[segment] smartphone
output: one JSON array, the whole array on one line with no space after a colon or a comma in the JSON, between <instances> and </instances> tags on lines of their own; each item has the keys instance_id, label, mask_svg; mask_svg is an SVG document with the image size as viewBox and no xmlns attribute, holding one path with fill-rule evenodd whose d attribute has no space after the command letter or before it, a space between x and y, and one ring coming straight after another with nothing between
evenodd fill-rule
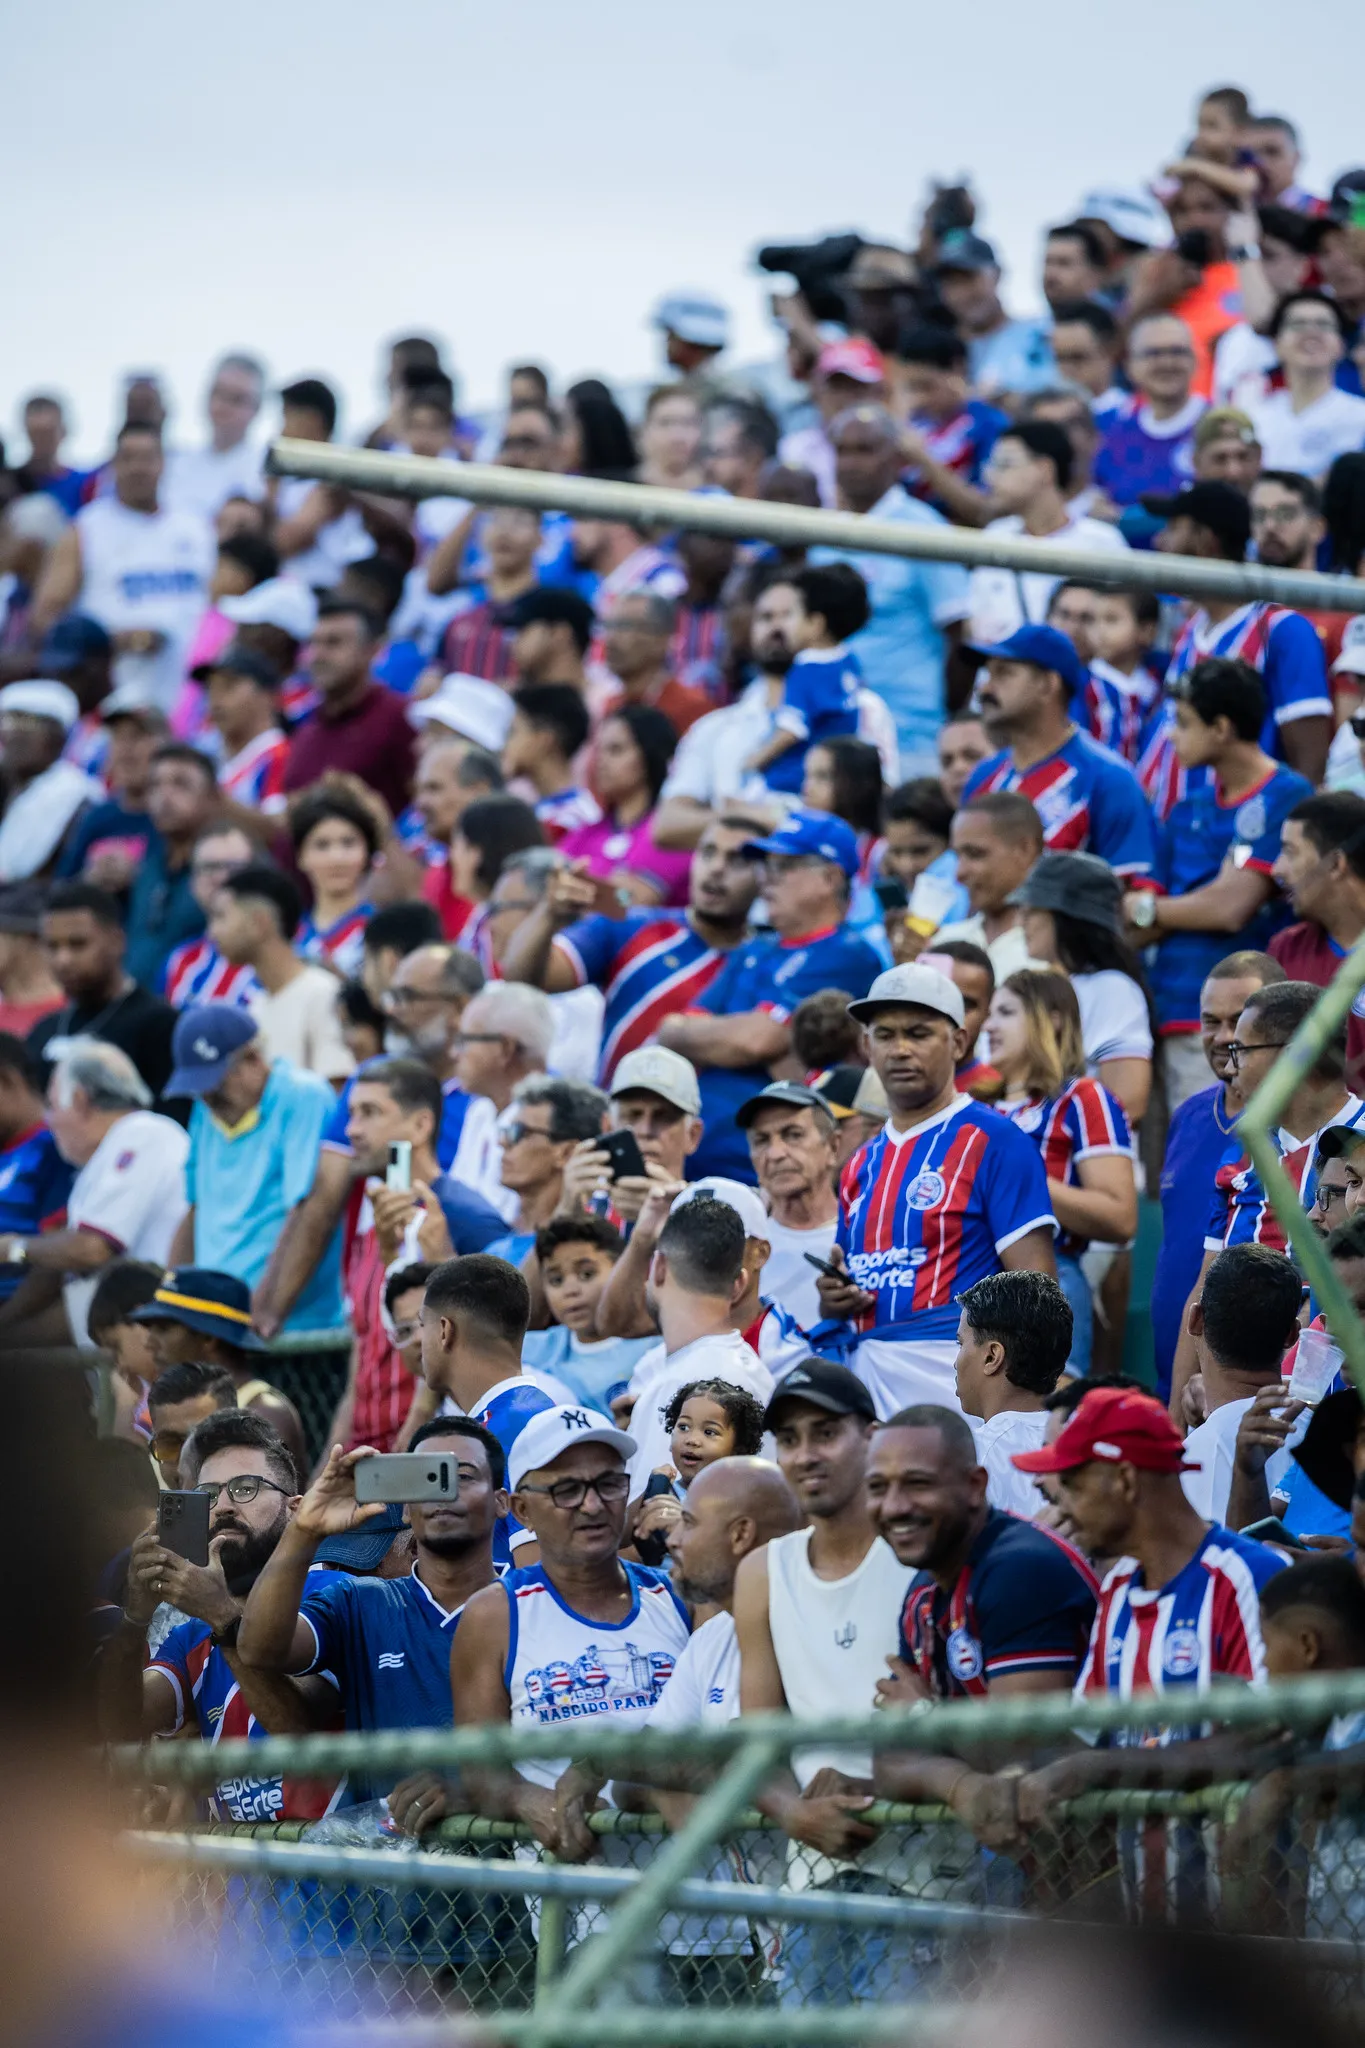
<instances>
[{"instance_id":1,"label":"smartphone","mask_svg":"<svg viewBox=\"0 0 1365 2048\"><path fill-rule=\"evenodd\" d=\"M897 878L889 877L875 881L874 886L874 893L883 914L896 910L905 910L909 904L909 895L904 883Z\"/></svg>"},{"instance_id":2,"label":"smartphone","mask_svg":"<svg viewBox=\"0 0 1365 2048\"><path fill-rule=\"evenodd\" d=\"M840 1268L810 1252L805 1252L802 1257L822 1274L843 1284L850 1285L854 1284L851 1276L847 1270Z\"/></svg>"},{"instance_id":3,"label":"smartphone","mask_svg":"<svg viewBox=\"0 0 1365 2048\"><path fill-rule=\"evenodd\" d=\"M388 1161L385 1178L386 1188L406 1192L412 1189L412 1141L398 1140L390 1143L388 1151Z\"/></svg>"},{"instance_id":4,"label":"smartphone","mask_svg":"<svg viewBox=\"0 0 1365 2048\"><path fill-rule=\"evenodd\" d=\"M356 1501L361 1504L454 1501L458 1496L458 1464L454 1454L417 1453L381 1454L359 1461L354 1468Z\"/></svg>"},{"instance_id":5,"label":"smartphone","mask_svg":"<svg viewBox=\"0 0 1365 2048\"><path fill-rule=\"evenodd\" d=\"M1243 1528L1239 1533L1252 1541L1276 1543L1295 1549L1302 1548L1299 1542L1286 1528L1278 1517L1269 1516Z\"/></svg>"},{"instance_id":6,"label":"smartphone","mask_svg":"<svg viewBox=\"0 0 1365 2048\"><path fill-rule=\"evenodd\" d=\"M611 1176L613 1180L631 1177L640 1178L646 1175L646 1165L634 1133L628 1129L609 1132L596 1141L597 1147L611 1158Z\"/></svg>"},{"instance_id":7,"label":"smartphone","mask_svg":"<svg viewBox=\"0 0 1365 2048\"><path fill-rule=\"evenodd\" d=\"M157 1539L162 1546L191 1563L203 1567L209 1565L209 1536L210 1500L208 1495L191 1490L166 1490L159 1495L157 1510Z\"/></svg>"},{"instance_id":8,"label":"smartphone","mask_svg":"<svg viewBox=\"0 0 1365 2048\"><path fill-rule=\"evenodd\" d=\"M622 892L619 885L604 877L593 878L594 896L593 914L604 915L614 920L620 920L630 906L629 900Z\"/></svg>"}]
</instances>

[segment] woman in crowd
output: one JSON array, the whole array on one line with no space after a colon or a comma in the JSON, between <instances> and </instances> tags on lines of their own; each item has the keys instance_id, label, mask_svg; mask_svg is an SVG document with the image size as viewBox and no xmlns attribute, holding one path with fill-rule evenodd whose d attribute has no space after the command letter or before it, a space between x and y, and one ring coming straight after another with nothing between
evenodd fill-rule
<instances>
[{"instance_id":1,"label":"woman in crowd","mask_svg":"<svg viewBox=\"0 0 1365 2048\"><path fill-rule=\"evenodd\" d=\"M836 815L849 824L858 836L860 864L850 900L849 921L885 958L890 959L883 909L873 889L884 869L887 841L881 836L883 784L880 756L872 744L850 736L838 736L812 745L806 754L801 800L807 808Z\"/></svg>"},{"instance_id":2,"label":"woman in crowd","mask_svg":"<svg viewBox=\"0 0 1365 2048\"><path fill-rule=\"evenodd\" d=\"M559 466L568 474L625 476L635 473L637 454L631 429L607 384L590 377L568 388L564 400Z\"/></svg>"},{"instance_id":3,"label":"woman in crowd","mask_svg":"<svg viewBox=\"0 0 1365 2048\"><path fill-rule=\"evenodd\" d=\"M702 427L700 406L694 394L681 385L666 385L655 388L649 395L640 434L639 481L650 485L689 490L697 489L703 480L699 459Z\"/></svg>"},{"instance_id":4,"label":"woman in crowd","mask_svg":"<svg viewBox=\"0 0 1365 2048\"><path fill-rule=\"evenodd\" d=\"M653 814L677 743L676 731L661 711L648 706L626 704L605 717L595 740L593 787L604 814L600 820L565 834L558 851L568 860L586 860L589 874L613 885L623 901L644 907L686 904L690 853L660 849L652 835Z\"/></svg>"},{"instance_id":5,"label":"woman in crowd","mask_svg":"<svg viewBox=\"0 0 1365 2048\"><path fill-rule=\"evenodd\" d=\"M986 1029L991 1060L1005 1083L1005 1093L996 1106L1037 1142L1047 1176L1049 1195L1060 1230L1055 1245L1059 1281L1073 1309L1074 1332L1067 1370L1078 1375L1089 1371L1093 1345L1092 1295L1080 1261L1091 1240L1123 1245L1136 1230L1137 1202L1131 1136L1121 1104L1099 1082L1087 1076L1079 1007L1073 985L1064 973L1023 969L1009 976L993 996Z\"/></svg>"},{"instance_id":6,"label":"woman in crowd","mask_svg":"<svg viewBox=\"0 0 1365 2048\"><path fill-rule=\"evenodd\" d=\"M1154 1037L1151 1001L1139 962L1121 936L1122 884L1107 863L1088 853L1047 853L1039 860L1018 892L1030 958L1059 966L1070 977L1079 1008L1086 1068L1119 1102L1131 1126L1138 1125L1146 1113L1151 1093Z\"/></svg>"},{"instance_id":7,"label":"woman in crowd","mask_svg":"<svg viewBox=\"0 0 1365 2048\"><path fill-rule=\"evenodd\" d=\"M423 893L439 907L446 938L475 952L488 972L492 965L489 943L487 907L503 865L511 854L544 844L542 829L531 807L516 798L501 794L478 799L465 808L451 842L448 869L429 869Z\"/></svg>"},{"instance_id":8,"label":"woman in crowd","mask_svg":"<svg viewBox=\"0 0 1365 2048\"><path fill-rule=\"evenodd\" d=\"M373 865L380 845L375 817L368 806L348 790L322 785L305 795L290 811L289 824L296 865L309 883L313 902L296 935L295 949L302 957L333 969L344 979L358 978L363 964L364 931L374 907L369 895Z\"/></svg>"}]
</instances>

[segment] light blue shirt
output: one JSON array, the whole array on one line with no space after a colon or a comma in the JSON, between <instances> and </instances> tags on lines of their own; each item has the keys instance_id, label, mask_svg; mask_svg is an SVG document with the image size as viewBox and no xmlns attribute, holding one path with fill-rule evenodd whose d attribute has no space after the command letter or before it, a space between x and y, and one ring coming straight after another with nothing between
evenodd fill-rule
<instances>
[{"instance_id":1,"label":"light blue shirt","mask_svg":"<svg viewBox=\"0 0 1365 2048\"><path fill-rule=\"evenodd\" d=\"M809 553L812 564L845 561L858 570L867 584L872 616L867 626L847 643L858 658L866 684L882 698L895 720L904 768L916 772L934 772L936 737L944 716L944 628L969 616L969 572L959 564L814 547ZM869 519L919 526L948 526L939 513L909 496L898 482L868 513Z\"/></svg>"},{"instance_id":2,"label":"light blue shirt","mask_svg":"<svg viewBox=\"0 0 1365 2048\"><path fill-rule=\"evenodd\" d=\"M279 1059L274 1062L256 1117L250 1128L231 1136L200 1100L194 1103L189 1128L190 1146L186 1170L188 1197L194 1208L195 1264L228 1273L253 1286L261 1278L290 1211L307 1196L313 1182L322 1134L336 1103L335 1092L323 1078ZM284 1327L287 1332L336 1327L343 1319L340 1273L341 1233L338 1229Z\"/></svg>"},{"instance_id":3,"label":"light blue shirt","mask_svg":"<svg viewBox=\"0 0 1365 2048\"><path fill-rule=\"evenodd\" d=\"M551 1374L572 1391L576 1399L589 1407L607 1413L611 1397L626 1387L642 1354L658 1345L657 1337L606 1339L586 1344L565 1327L556 1324L545 1330L528 1332L523 1343L522 1366Z\"/></svg>"},{"instance_id":4,"label":"light blue shirt","mask_svg":"<svg viewBox=\"0 0 1365 2048\"><path fill-rule=\"evenodd\" d=\"M1012 319L995 332L970 340L968 350L968 376L974 393L995 403L1002 393L1028 394L1054 384L1058 375L1052 354L1049 328L1044 321L1031 319Z\"/></svg>"}]
</instances>

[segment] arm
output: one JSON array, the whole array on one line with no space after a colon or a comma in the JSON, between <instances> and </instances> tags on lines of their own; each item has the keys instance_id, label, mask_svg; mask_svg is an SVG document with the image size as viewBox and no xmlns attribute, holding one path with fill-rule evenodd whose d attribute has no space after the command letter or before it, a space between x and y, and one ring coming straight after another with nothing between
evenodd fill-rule
<instances>
[{"instance_id":1,"label":"arm","mask_svg":"<svg viewBox=\"0 0 1365 2048\"><path fill-rule=\"evenodd\" d=\"M451 1685L455 1725L507 1725L511 1716L511 1700L503 1677L508 1649L507 1595L497 1584L477 1592L462 1612L451 1649ZM517 1820L529 1825L546 1847L553 1851L557 1843L554 1793L532 1783L515 1771L489 1768L464 1772L463 1788L472 1808L488 1818Z\"/></svg>"},{"instance_id":2,"label":"arm","mask_svg":"<svg viewBox=\"0 0 1365 2048\"><path fill-rule=\"evenodd\" d=\"M554 949L555 934L593 912L597 890L588 875L586 862L573 862L552 873L545 894L512 935L502 965L504 979L526 982L551 994L566 993L579 985L572 963L564 953Z\"/></svg>"},{"instance_id":3,"label":"arm","mask_svg":"<svg viewBox=\"0 0 1365 2048\"><path fill-rule=\"evenodd\" d=\"M1176 1425L1183 1433L1185 1425L1183 1399L1186 1384L1198 1370L1198 1355L1196 1341L1191 1328L1191 1309L1201 1296L1205 1277L1217 1251L1205 1249L1197 1277L1182 1314L1180 1331L1173 1362L1169 1411Z\"/></svg>"},{"instance_id":4,"label":"arm","mask_svg":"<svg viewBox=\"0 0 1365 2048\"><path fill-rule=\"evenodd\" d=\"M1251 866L1238 868L1228 861L1212 882L1181 896L1153 896L1154 920L1152 927L1137 932L1138 943L1149 940L1151 932L1209 931L1232 934L1240 931L1267 903L1275 891L1272 879ZM1125 900L1125 914L1129 911L1134 901L1131 893Z\"/></svg>"},{"instance_id":5,"label":"arm","mask_svg":"<svg viewBox=\"0 0 1365 2048\"><path fill-rule=\"evenodd\" d=\"M984 527L998 511L989 494L937 460L930 451L922 435L907 426L901 430L901 444L907 463L915 465L930 495L938 501L952 522L975 528Z\"/></svg>"},{"instance_id":6,"label":"arm","mask_svg":"<svg viewBox=\"0 0 1365 2048\"><path fill-rule=\"evenodd\" d=\"M323 1149L319 1154L313 1186L306 1198L290 1212L253 1300L253 1317L259 1333L268 1339L276 1335L315 1270L344 1211L356 1170L352 1156Z\"/></svg>"},{"instance_id":7,"label":"arm","mask_svg":"<svg viewBox=\"0 0 1365 2048\"><path fill-rule=\"evenodd\" d=\"M97 1710L101 1736L108 1742L139 1742L174 1731L177 1716L174 1689L165 1674L145 1671L148 1626L161 1597L155 1586L158 1558L163 1554L154 1530L146 1530L135 1539L130 1553L122 1624L102 1648L97 1671Z\"/></svg>"},{"instance_id":8,"label":"arm","mask_svg":"<svg viewBox=\"0 0 1365 2048\"><path fill-rule=\"evenodd\" d=\"M647 1199L620 1259L610 1272L598 1303L594 1326L599 1337L630 1337L654 1334L658 1328L647 1307L645 1295L646 1284L657 1241L679 1187L671 1181Z\"/></svg>"},{"instance_id":9,"label":"arm","mask_svg":"<svg viewBox=\"0 0 1365 2048\"><path fill-rule=\"evenodd\" d=\"M755 1010L732 1016L715 1016L703 1012L675 1013L663 1019L658 1032L658 1042L690 1059L697 1067L743 1068L769 1065L788 1051L790 1043L790 1024L765 1011Z\"/></svg>"},{"instance_id":10,"label":"arm","mask_svg":"<svg viewBox=\"0 0 1365 2048\"><path fill-rule=\"evenodd\" d=\"M192 1204L187 1210L178 1225L170 1247L169 1263L174 1266L194 1264L194 1240L195 1208Z\"/></svg>"},{"instance_id":11,"label":"arm","mask_svg":"<svg viewBox=\"0 0 1365 2048\"><path fill-rule=\"evenodd\" d=\"M83 584L83 566L78 531L73 522L60 536L47 559L34 596L29 623L35 646L55 620L75 604Z\"/></svg>"},{"instance_id":12,"label":"arm","mask_svg":"<svg viewBox=\"0 0 1365 2048\"><path fill-rule=\"evenodd\" d=\"M1137 1197L1132 1159L1126 1155L1101 1155L1080 1160L1077 1169L1081 1184L1079 1188L1049 1178L1048 1189L1056 1219L1064 1231L1106 1243L1125 1244L1135 1235L1137 1227Z\"/></svg>"},{"instance_id":13,"label":"arm","mask_svg":"<svg viewBox=\"0 0 1365 2048\"><path fill-rule=\"evenodd\" d=\"M1327 757L1333 734L1331 717L1319 714L1308 715L1284 720L1279 727L1287 763L1317 787L1321 785L1326 769Z\"/></svg>"},{"instance_id":14,"label":"arm","mask_svg":"<svg viewBox=\"0 0 1365 2048\"><path fill-rule=\"evenodd\" d=\"M329 1534L341 1534L385 1513L382 1504L359 1505L355 1498L354 1466L375 1453L367 1447L346 1454L334 1443L320 1475L300 1499L277 1546L248 1594L238 1635L237 1652L243 1664L260 1671L276 1673L303 1672L314 1662L317 1646L314 1631L299 1615L306 1579L319 1545Z\"/></svg>"},{"instance_id":15,"label":"arm","mask_svg":"<svg viewBox=\"0 0 1365 2048\"><path fill-rule=\"evenodd\" d=\"M1270 1457L1283 1448L1304 1408L1301 1402L1288 1400L1283 1385L1271 1385L1260 1389L1239 1425L1234 1450L1233 1471L1225 1520L1228 1527L1239 1531L1274 1512L1265 1471Z\"/></svg>"},{"instance_id":16,"label":"arm","mask_svg":"<svg viewBox=\"0 0 1365 2048\"><path fill-rule=\"evenodd\" d=\"M427 561L426 574L428 589L435 597L447 594L459 587L461 566L478 514L478 508L472 505L462 518L437 544Z\"/></svg>"},{"instance_id":17,"label":"arm","mask_svg":"<svg viewBox=\"0 0 1365 2048\"><path fill-rule=\"evenodd\" d=\"M746 771L760 774L769 766L794 747L804 742L794 733L777 728L749 757L743 765Z\"/></svg>"},{"instance_id":18,"label":"arm","mask_svg":"<svg viewBox=\"0 0 1365 2048\"><path fill-rule=\"evenodd\" d=\"M1035 1271L1055 1277L1056 1265L1053 1243L1053 1233L1050 1228L1040 1227L1025 1234L999 1253L1002 1268L1007 1271Z\"/></svg>"},{"instance_id":19,"label":"arm","mask_svg":"<svg viewBox=\"0 0 1365 2048\"><path fill-rule=\"evenodd\" d=\"M1096 1078L1121 1105L1131 1126L1138 1126L1146 1112L1150 1098L1152 1066L1150 1058L1129 1056L1100 1061Z\"/></svg>"},{"instance_id":20,"label":"arm","mask_svg":"<svg viewBox=\"0 0 1365 2048\"><path fill-rule=\"evenodd\" d=\"M676 795L662 800L655 814L652 830L656 844L665 849L690 851L695 849L715 813L707 804L687 795Z\"/></svg>"},{"instance_id":21,"label":"arm","mask_svg":"<svg viewBox=\"0 0 1365 2048\"><path fill-rule=\"evenodd\" d=\"M330 485L316 484L302 501L296 513L277 522L274 532L274 541L281 559L307 552L315 543L321 530L345 511L349 500L345 491Z\"/></svg>"},{"instance_id":22,"label":"arm","mask_svg":"<svg viewBox=\"0 0 1365 2048\"><path fill-rule=\"evenodd\" d=\"M106 1236L80 1225L31 1237L18 1236L0 1241L0 1248L9 1243L23 1244L26 1248L26 1262L32 1267L62 1274L80 1275L96 1272L113 1259L123 1255L123 1248L114 1246Z\"/></svg>"}]
</instances>

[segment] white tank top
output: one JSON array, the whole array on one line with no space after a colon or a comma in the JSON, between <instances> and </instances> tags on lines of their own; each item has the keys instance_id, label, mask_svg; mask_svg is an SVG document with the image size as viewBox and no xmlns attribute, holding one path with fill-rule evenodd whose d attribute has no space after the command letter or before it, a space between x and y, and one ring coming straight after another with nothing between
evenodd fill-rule
<instances>
[{"instance_id":1,"label":"white tank top","mask_svg":"<svg viewBox=\"0 0 1365 2048\"><path fill-rule=\"evenodd\" d=\"M689 1636L689 1618L664 1573L626 1562L634 1596L631 1612L615 1625L580 1616L564 1603L539 1565L512 1572L502 1581L509 1603L509 1643L505 1674L513 1726L567 1725L609 1714L614 1724L632 1728L647 1721ZM537 1759L517 1766L521 1774L537 1784L553 1788L568 1760Z\"/></svg>"},{"instance_id":2,"label":"white tank top","mask_svg":"<svg viewBox=\"0 0 1365 2048\"><path fill-rule=\"evenodd\" d=\"M811 1569L808 1557L811 1530L805 1529L771 1540L767 1547L770 1633L789 1709L798 1720L869 1713L874 1709L876 1682L886 1674L886 1659L898 1650L900 1612L914 1572L899 1564L886 1542L876 1538L857 1570L838 1580L820 1579ZM833 1766L852 1776L871 1776L871 1752L812 1749L793 1754L793 1769L803 1787L822 1767Z\"/></svg>"},{"instance_id":3,"label":"white tank top","mask_svg":"<svg viewBox=\"0 0 1365 2048\"><path fill-rule=\"evenodd\" d=\"M112 633L145 629L164 635L166 645L154 656L117 656L114 677L116 687L136 687L146 700L168 707L180 684L186 650L205 605L214 556L212 529L203 516L188 510L137 511L109 496L98 498L81 510L76 519L82 562L82 588L78 605Z\"/></svg>"}]
</instances>

